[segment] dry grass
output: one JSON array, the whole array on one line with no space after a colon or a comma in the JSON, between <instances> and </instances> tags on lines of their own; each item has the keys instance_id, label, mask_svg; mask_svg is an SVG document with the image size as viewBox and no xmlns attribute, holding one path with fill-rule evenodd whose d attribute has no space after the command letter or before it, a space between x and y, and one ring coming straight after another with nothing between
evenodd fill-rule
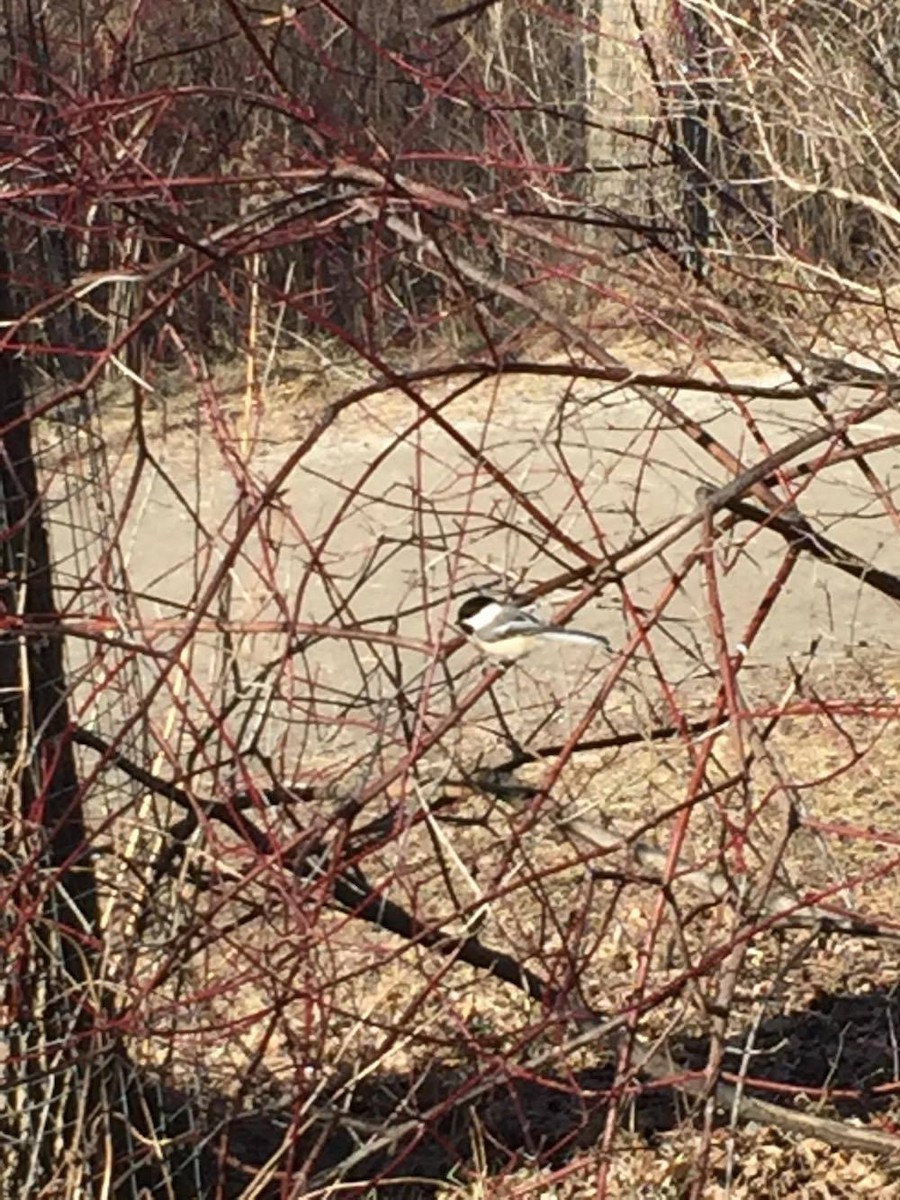
<instances>
[{"instance_id":1,"label":"dry grass","mask_svg":"<svg viewBox=\"0 0 900 1200\"><path fill-rule=\"evenodd\" d=\"M139 1064L161 1070L181 1088L236 1098L244 1111L293 1103L305 1093L310 1114L327 1101L371 1122L395 1120L435 1103L493 1064L547 1055L543 1076L558 1085L517 1083L515 1099L503 1085L460 1114L451 1142L465 1161L448 1177L449 1162L433 1144L414 1155L405 1194L441 1197L593 1195L601 1159L592 1145L603 1131L603 1104L590 1093L607 1085L609 1059L590 1048L553 1057L560 1031L516 990L327 909L315 914L258 885L240 884L232 901L225 881L208 892L190 917L211 936L209 947L140 1002L146 1033L130 1045ZM582 996L603 1012L628 1004L658 889L593 881L547 815L523 830L523 808L493 807L486 824L446 829L469 880L446 864L458 897L452 900L431 839L421 828L365 863L370 879L396 900L458 932L457 905L471 903L470 885L504 893L489 902L477 935L558 983L572 964L567 919L576 912L594 913L607 929L578 970ZM749 1029L755 1029L751 1073L791 1088L868 1088L898 1080L894 950L890 944L796 931L761 935L747 956L729 1019L729 1038L738 1052ZM867 1158L765 1128L724 1125L713 1134L706 1196L722 1198L900 1196L897 1171ZM803 791L806 815L847 825L889 827L897 755L889 727L851 718L832 728L798 718L782 722L771 744ZM651 1091L626 1103L607 1182L610 1197L681 1197L691 1185L700 1137L683 1104ZM558 795L609 815L622 830L647 823L678 800L684 777L680 750L655 745L580 757L561 778ZM799 831L785 856L789 875L809 888L877 867L883 846ZM680 974L684 949L698 957L726 931L731 916L721 906L682 920L678 937L673 911L663 924L650 969L653 989ZM696 989L651 1009L640 1025L645 1037L695 1034L701 1066L707 1017ZM810 689L852 692L857 684L895 695L896 665L862 664L809 680ZM798 1098L797 1106L879 1123L900 1117L891 1095L862 1106ZM897 897L895 874L853 889L855 908L891 918ZM713 853L722 815L708 803L691 820L690 853ZM503 1168L499 1144L525 1154L574 1137L544 1168ZM147 941L132 977L149 979L160 960ZM473 796L455 806L454 816L485 817L485 801ZM226 927L256 902L259 916L232 933ZM850 741L865 752L844 774ZM665 820L652 834L665 848L670 823ZM772 677L761 691L777 692L784 682ZM679 895L684 919L692 898ZM719 769L729 771L727 746Z\"/></svg>"}]
</instances>

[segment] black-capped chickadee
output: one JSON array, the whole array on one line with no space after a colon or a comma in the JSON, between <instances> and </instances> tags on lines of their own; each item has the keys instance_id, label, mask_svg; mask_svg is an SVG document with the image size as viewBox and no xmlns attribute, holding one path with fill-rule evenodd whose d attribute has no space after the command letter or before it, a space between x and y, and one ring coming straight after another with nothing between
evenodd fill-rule
<instances>
[{"instance_id":1,"label":"black-capped chickadee","mask_svg":"<svg viewBox=\"0 0 900 1200\"><path fill-rule=\"evenodd\" d=\"M457 624L484 653L507 662L515 661L531 651L541 641L550 641L602 645L608 652L612 652L610 642L603 635L548 625L528 609L497 600L485 594L476 594L463 603L457 612Z\"/></svg>"}]
</instances>

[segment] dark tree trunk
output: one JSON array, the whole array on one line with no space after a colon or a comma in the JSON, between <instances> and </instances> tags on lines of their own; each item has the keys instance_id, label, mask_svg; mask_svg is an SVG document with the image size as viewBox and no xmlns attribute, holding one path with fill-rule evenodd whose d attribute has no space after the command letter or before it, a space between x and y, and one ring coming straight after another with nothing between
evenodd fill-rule
<instances>
[{"instance_id":1,"label":"dark tree trunk","mask_svg":"<svg viewBox=\"0 0 900 1200\"><path fill-rule=\"evenodd\" d=\"M156 1172L142 1163L142 1138L133 1139L134 1129L147 1133L147 1109L120 1047L103 981L96 881L87 851L85 817L71 738L61 637L4 634L0 623L0 769L4 801L0 846L0 877L10 898L0 918L9 955L3 1002L10 1038L2 1073L0 1196L58 1195L137 1197L142 1186L153 1192ZM44 520L20 358L8 352L0 356L0 614L50 617L55 611L50 548ZM0 319L7 330L14 316L3 232L0 227Z\"/></svg>"}]
</instances>

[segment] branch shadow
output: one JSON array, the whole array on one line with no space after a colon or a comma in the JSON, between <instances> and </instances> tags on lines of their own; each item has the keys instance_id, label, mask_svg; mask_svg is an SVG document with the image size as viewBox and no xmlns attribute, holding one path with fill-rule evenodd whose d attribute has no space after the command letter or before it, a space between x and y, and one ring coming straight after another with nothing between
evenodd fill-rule
<instances>
[{"instance_id":1,"label":"branch shadow","mask_svg":"<svg viewBox=\"0 0 900 1200\"><path fill-rule=\"evenodd\" d=\"M222 1097L211 1097L201 1118L184 1095L167 1088L156 1092L161 1134L177 1149L169 1157L169 1171L179 1197L237 1200L248 1190L265 1200L297 1192L304 1181L340 1181L342 1193L426 1200L450 1179L464 1180L468 1172L497 1176L527 1165L556 1168L597 1143L605 1124L615 1072L611 1061L564 1076L547 1072L538 1079L517 1075L512 1064L509 1079L467 1102L465 1086L474 1080L459 1069L434 1065L426 1075L380 1075L361 1081L339 1111L327 1111L327 1097L318 1104L318 1116L304 1125L297 1117L297 1097L279 1097L269 1108L232 1113ZM890 1087L900 1076L896 1031L900 1026L900 999L891 988L862 995L821 993L808 1008L774 1015L755 1030L744 1086L746 1093L791 1106L799 1101L807 1112L815 1103L824 1114L870 1121L895 1099ZM692 1105L673 1088L647 1082L620 1100L620 1119L646 1146L693 1118ZM673 1068L703 1069L708 1049L706 1038L695 1038L673 1045ZM726 1056L725 1071L739 1073L743 1047L733 1043ZM397 1140L362 1154L368 1138L389 1135L395 1128ZM416 1124L415 1117L438 1108L444 1115ZM257 1174L274 1166L274 1173L265 1185Z\"/></svg>"}]
</instances>

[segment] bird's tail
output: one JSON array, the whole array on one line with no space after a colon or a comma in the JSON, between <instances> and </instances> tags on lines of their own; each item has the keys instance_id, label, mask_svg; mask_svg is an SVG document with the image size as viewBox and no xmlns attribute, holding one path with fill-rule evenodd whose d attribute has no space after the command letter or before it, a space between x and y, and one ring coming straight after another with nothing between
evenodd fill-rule
<instances>
[{"instance_id":1,"label":"bird's tail","mask_svg":"<svg viewBox=\"0 0 900 1200\"><path fill-rule=\"evenodd\" d=\"M610 653L612 653L612 647L609 641L605 636L584 631L555 627L545 627L542 631L544 636L557 640L583 644L600 644Z\"/></svg>"}]
</instances>

